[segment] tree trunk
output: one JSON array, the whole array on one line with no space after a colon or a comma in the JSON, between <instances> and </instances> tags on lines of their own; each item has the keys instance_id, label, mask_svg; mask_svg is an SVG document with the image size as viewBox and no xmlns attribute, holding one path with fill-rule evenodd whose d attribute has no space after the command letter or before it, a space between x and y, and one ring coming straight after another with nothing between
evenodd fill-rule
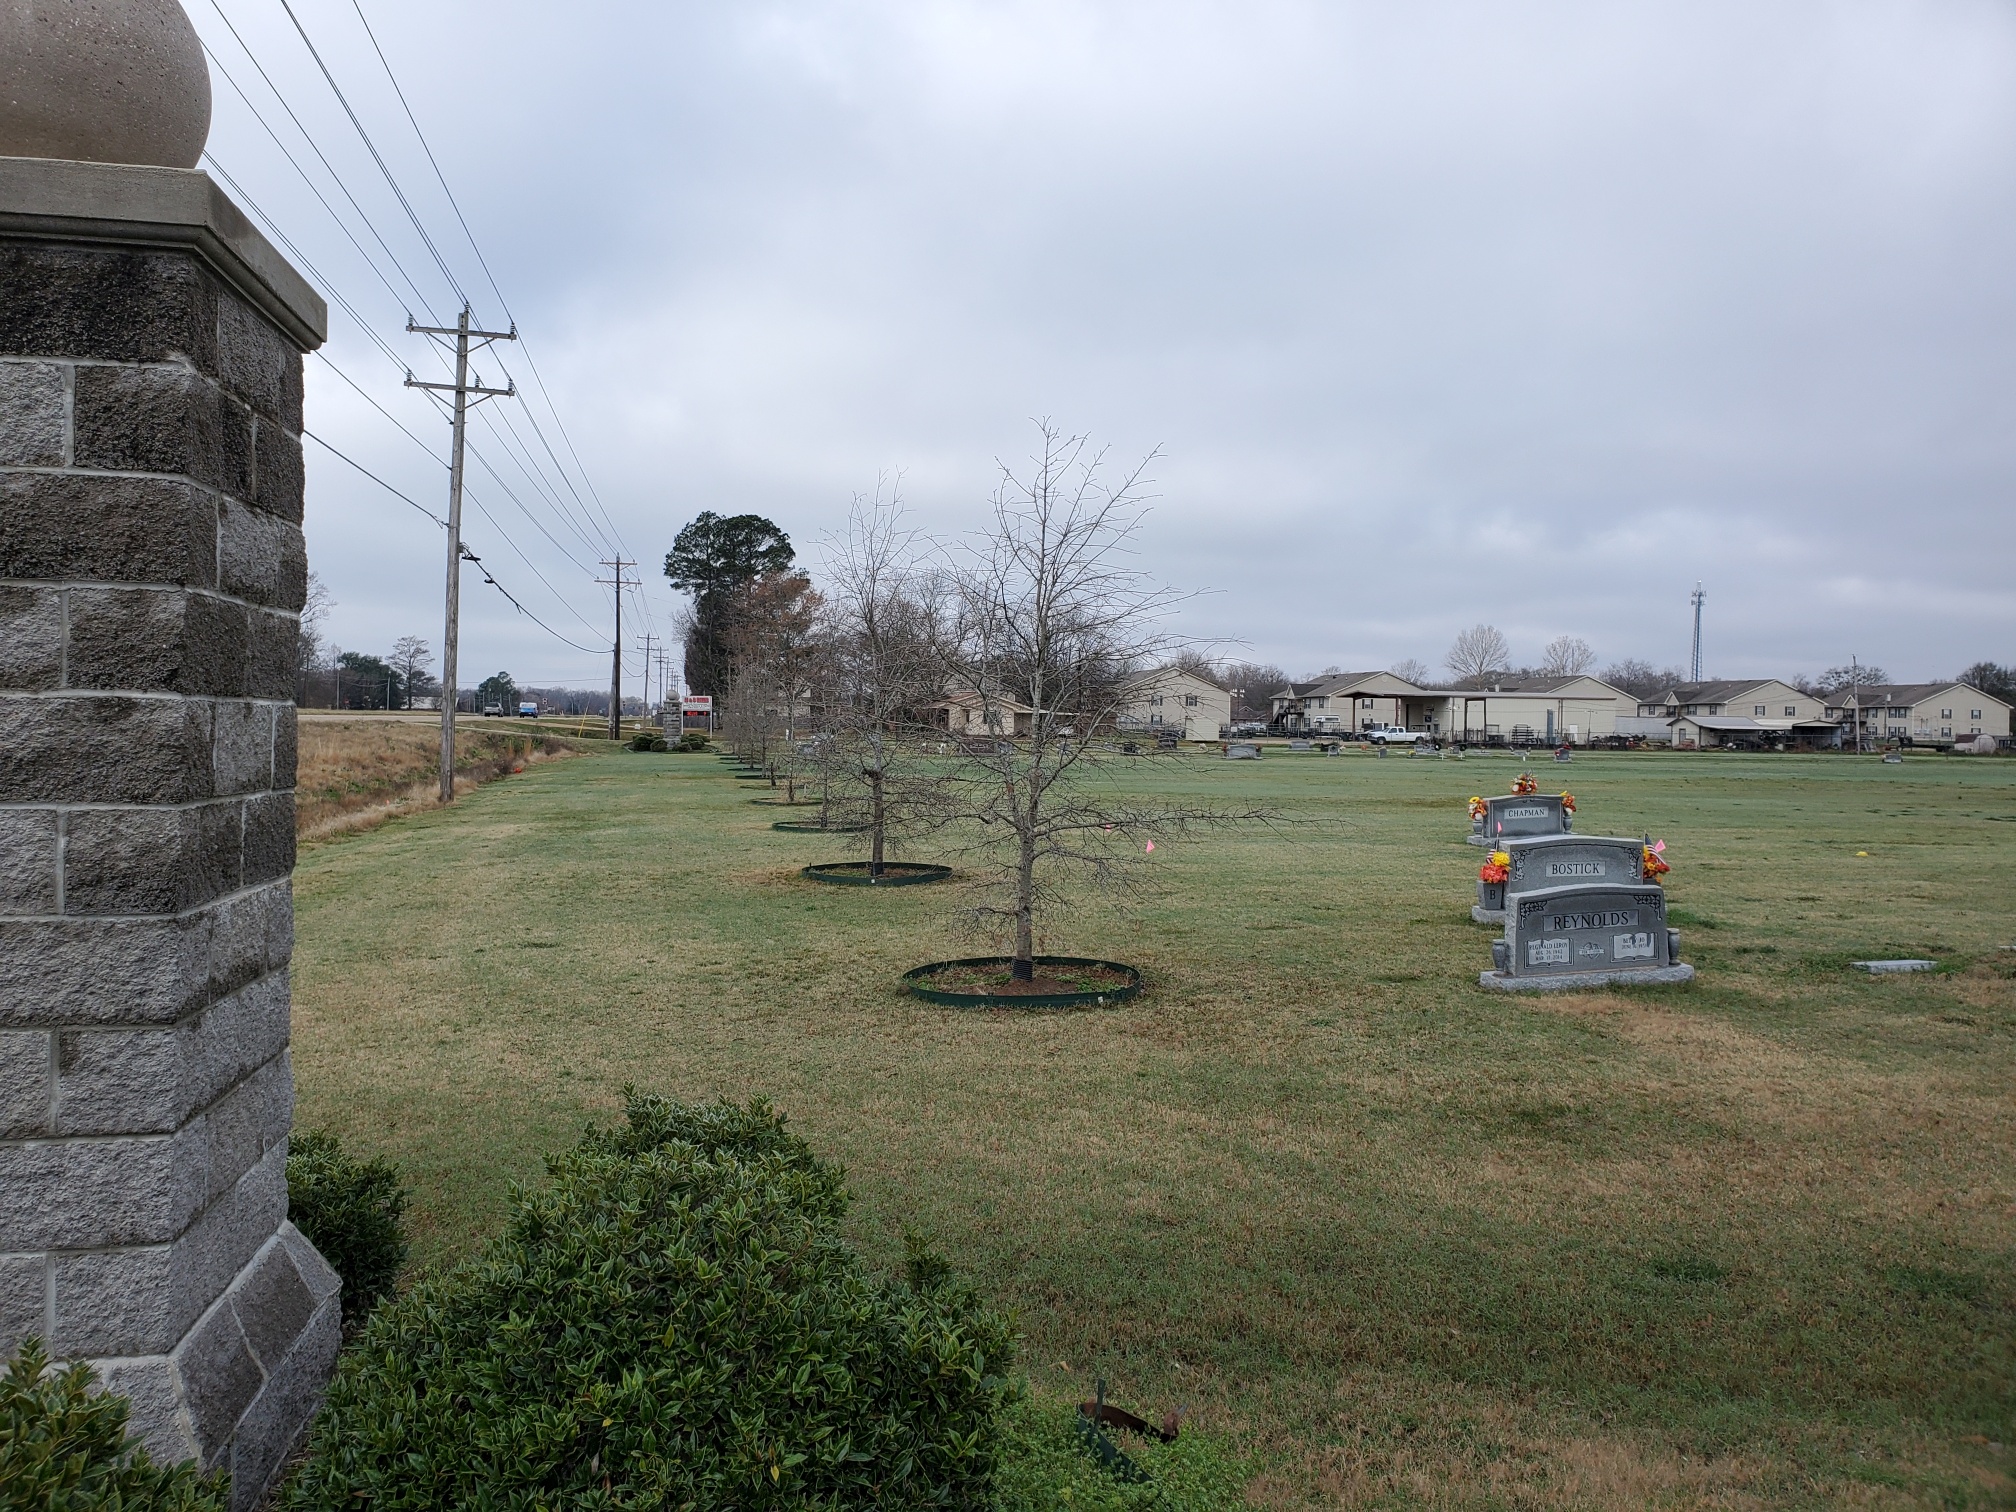
<instances>
[{"instance_id":1,"label":"tree trunk","mask_svg":"<svg viewBox=\"0 0 2016 1512\"><path fill-rule=\"evenodd\" d=\"M881 877L884 867L884 811L883 774L877 769L870 773L871 805L871 852L870 877Z\"/></svg>"},{"instance_id":2,"label":"tree trunk","mask_svg":"<svg viewBox=\"0 0 2016 1512\"><path fill-rule=\"evenodd\" d=\"M1011 977L1017 982L1033 980L1033 876L1035 860L1035 841L1033 835L1025 832L1021 838L1017 872L1016 931Z\"/></svg>"}]
</instances>

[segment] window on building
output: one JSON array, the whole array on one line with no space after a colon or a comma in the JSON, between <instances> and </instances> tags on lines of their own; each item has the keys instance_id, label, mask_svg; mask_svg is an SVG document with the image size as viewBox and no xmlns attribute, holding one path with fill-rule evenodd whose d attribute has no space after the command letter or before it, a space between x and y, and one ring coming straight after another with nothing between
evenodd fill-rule
<instances>
[{"instance_id":1,"label":"window on building","mask_svg":"<svg viewBox=\"0 0 2016 1512\"><path fill-rule=\"evenodd\" d=\"M1149 721L1151 725L1158 725L1162 723L1162 717L1159 713L1151 714Z\"/></svg>"},{"instance_id":2,"label":"window on building","mask_svg":"<svg viewBox=\"0 0 2016 1512\"><path fill-rule=\"evenodd\" d=\"M1949 736L1953 733L1950 726L1941 728L1941 736Z\"/></svg>"},{"instance_id":3,"label":"window on building","mask_svg":"<svg viewBox=\"0 0 2016 1512\"><path fill-rule=\"evenodd\" d=\"M1162 705L1163 701L1162 695L1152 695L1149 701L1152 707L1158 707Z\"/></svg>"},{"instance_id":4,"label":"window on building","mask_svg":"<svg viewBox=\"0 0 2016 1512\"><path fill-rule=\"evenodd\" d=\"M1979 709L1970 710L1970 718L1976 720L1983 718L1983 711Z\"/></svg>"},{"instance_id":5,"label":"window on building","mask_svg":"<svg viewBox=\"0 0 2016 1512\"><path fill-rule=\"evenodd\" d=\"M1761 704L1753 705L1753 717L1764 717L1767 713L1767 705Z\"/></svg>"},{"instance_id":6,"label":"window on building","mask_svg":"<svg viewBox=\"0 0 2016 1512\"><path fill-rule=\"evenodd\" d=\"M1361 708L1370 708L1374 707L1375 699L1367 697L1362 697L1358 700Z\"/></svg>"},{"instance_id":7,"label":"window on building","mask_svg":"<svg viewBox=\"0 0 2016 1512\"><path fill-rule=\"evenodd\" d=\"M1199 695L1191 694L1184 695L1184 705L1187 707L1197 707L1199 704Z\"/></svg>"},{"instance_id":8,"label":"window on building","mask_svg":"<svg viewBox=\"0 0 2016 1512\"><path fill-rule=\"evenodd\" d=\"M1943 719L1951 719L1953 716L1953 711L1950 709L1942 709L1939 716Z\"/></svg>"},{"instance_id":9,"label":"window on building","mask_svg":"<svg viewBox=\"0 0 2016 1512\"><path fill-rule=\"evenodd\" d=\"M1785 717L1796 717L1797 713L1797 705L1786 705L1783 709Z\"/></svg>"}]
</instances>

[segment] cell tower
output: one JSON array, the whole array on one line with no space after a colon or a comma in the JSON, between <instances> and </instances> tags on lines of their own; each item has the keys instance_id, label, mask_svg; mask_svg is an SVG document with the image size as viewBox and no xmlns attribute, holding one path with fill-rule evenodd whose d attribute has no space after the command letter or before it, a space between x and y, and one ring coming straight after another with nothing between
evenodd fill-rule
<instances>
[{"instance_id":1,"label":"cell tower","mask_svg":"<svg viewBox=\"0 0 2016 1512\"><path fill-rule=\"evenodd\" d=\"M1705 598L1701 582L1697 581L1696 587L1691 596L1693 612L1693 628L1690 681L1697 684L1702 681L1702 611Z\"/></svg>"}]
</instances>

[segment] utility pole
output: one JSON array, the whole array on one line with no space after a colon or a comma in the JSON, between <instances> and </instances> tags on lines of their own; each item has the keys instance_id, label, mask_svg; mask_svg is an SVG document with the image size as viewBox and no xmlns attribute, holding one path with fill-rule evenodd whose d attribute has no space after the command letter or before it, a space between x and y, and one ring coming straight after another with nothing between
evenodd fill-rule
<instances>
[{"instance_id":1,"label":"utility pole","mask_svg":"<svg viewBox=\"0 0 2016 1512\"><path fill-rule=\"evenodd\" d=\"M1856 654L1851 653L1850 702L1851 717L1854 721L1855 739L1855 753L1860 754L1864 751L1863 728L1863 719L1860 701L1859 663Z\"/></svg>"},{"instance_id":2,"label":"utility pole","mask_svg":"<svg viewBox=\"0 0 2016 1512\"><path fill-rule=\"evenodd\" d=\"M442 720L439 762L440 802L453 801L454 753L459 607L459 570L464 548L460 534L466 412L472 395L478 403L489 397L515 395L515 381L500 390L469 381L470 340L483 344L496 340L516 340L515 324L505 333L470 329L470 307L465 301L455 328L419 327L409 315L406 331L437 337L456 337L455 381L451 384L418 381L407 371L406 387L453 392L452 431L445 601L445 619L442 688Z\"/></svg>"},{"instance_id":3,"label":"utility pole","mask_svg":"<svg viewBox=\"0 0 2016 1512\"><path fill-rule=\"evenodd\" d=\"M653 647L656 640L655 634L646 633L642 638L641 645L643 653L644 681L644 699L646 720L649 724L651 677L653 667Z\"/></svg>"},{"instance_id":4,"label":"utility pole","mask_svg":"<svg viewBox=\"0 0 2016 1512\"><path fill-rule=\"evenodd\" d=\"M661 729L667 714L678 714L679 733L683 734L683 714L679 713L677 695L671 684L668 668L668 654L662 646L656 653L659 677L661 708Z\"/></svg>"},{"instance_id":5,"label":"utility pole","mask_svg":"<svg viewBox=\"0 0 2016 1512\"><path fill-rule=\"evenodd\" d=\"M1696 587L1691 596L1693 611L1693 631L1690 681L1698 685L1702 680L1702 614L1705 595L1701 582L1697 580Z\"/></svg>"},{"instance_id":6,"label":"utility pole","mask_svg":"<svg viewBox=\"0 0 2016 1512\"><path fill-rule=\"evenodd\" d=\"M624 577L624 568L637 565L636 561L623 559L619 555L617 559L600 561L599 565L612 568L612 578L594 580L599 583L614 586L615 634L612 646L612 679L609 718L609 738L613 741L620 740L621 666L621 604L625 587L639 586L638 580Z\"/></svg>"}]
</instances>

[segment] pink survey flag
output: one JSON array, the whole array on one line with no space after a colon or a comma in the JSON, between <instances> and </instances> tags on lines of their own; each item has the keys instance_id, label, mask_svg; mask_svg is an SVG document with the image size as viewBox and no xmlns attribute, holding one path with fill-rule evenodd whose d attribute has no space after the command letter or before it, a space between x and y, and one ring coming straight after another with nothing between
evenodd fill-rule
<instances>
[{"instance_id":1,"label":"pink survey flag","mask_svg":"<svg viewBox=\"0 0 2016 1512\"><path fill-rule=\"evenodd\" d=\"M1151 840L1146 843L1145 852L1152 852L1155 848L1153 841Z\"/></svg>"}]
</instances>

